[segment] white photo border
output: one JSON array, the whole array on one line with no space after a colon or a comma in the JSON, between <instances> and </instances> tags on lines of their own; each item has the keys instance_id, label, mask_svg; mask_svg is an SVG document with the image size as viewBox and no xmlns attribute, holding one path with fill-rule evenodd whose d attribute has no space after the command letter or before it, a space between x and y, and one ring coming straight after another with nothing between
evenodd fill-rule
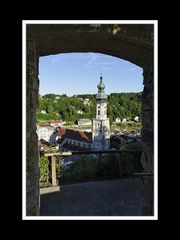
<instances>
[{"instance_id":1,"label":"white photo border","mask_svg":"<svg viewBox=\"0 0 180 240\"><path fill-rule=\"evenodd\" d=\"M22 81L22 95L23 99L22 104L22 140L23 138L22 145L22 205L22 219L25 220L158 220L158 20L22 20ZM154 216L93 216L26 216L26 25L29 24L153 24L154 26Z\"/></svg>"}]
</instances>

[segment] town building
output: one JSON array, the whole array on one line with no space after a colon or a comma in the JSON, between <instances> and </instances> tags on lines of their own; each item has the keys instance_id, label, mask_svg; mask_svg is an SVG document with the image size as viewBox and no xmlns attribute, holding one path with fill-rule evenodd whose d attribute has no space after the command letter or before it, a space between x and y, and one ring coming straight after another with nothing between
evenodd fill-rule
<instances>
[{"instance_id":1,"label":"town building","mask_svg":"<svg viewBox=\"0 0 180 240\"><path fill-rule=\"evenodd\" d=\"M93 122L89 119L78 119L78 126L92 126L92 132L86 131L81 131L65 128L62 126L62 122L54 121L49 121L49 126L44 127L42 126L38 128L39 139L43 138L45 140L52 144L59 144L60 149L63 151L69 150L72 151L85 151L94 149L95 150L106 150L110 149L110 126L109 119L107 116L107 96L104 91L105 87L104 83L102 81L102 75L100 78L100 82L97 86L98 92L96 96L96 118L93 118Z\"/></svg>"},{"instance_id":2,"label":"town building","mask_svg":"<svg viewBox=\"0 0 180 240\"><path fill-rule=\"evenodd\" d=\"M43 115L47 114L46 111L47 110L41 110L41 114L43 114Z\"/></svg>"},{"instance_id":3,"label":"town building","mask_svg":"<svg viewBox=\"0 0 180 240\"><path fill-rule=\"evenodd\" d=\"M89 119L79 119L78 122L78 126L91 126L92 125L92 121Z\"/></svg>"},{"instance_id":4,"label":"town building","mask_svg":"<svg viewBox=\"0 0 180 240\"><path fill-rule=\"evenodd\" d=\"M89 99L87 98L86 98L83 103L85 104L83 105L88 105L88 107L91 103Z\"/></svg>"},{"instance_id":5,"label":"town building","mask_svg":"<svg viewBox=\"0 0 180 240\"><path fill-rule=\"evenodd\" d=\"M61 150L65 150L78 151L88 150L92 149L92 133L90 132L81 131L65 128L60 128L57 133L56 136L56 141L59 145Z\"/></svg>"},{"instance_id":6,"label":"town building","mask_svg":"<svg viewBox=\"0 0 180 240\"><path fill-rule=\"evenodd\" d=\"M105 87L105 86L102 80L103 79L102 75L100 78L100 82L97 86L98 90L98 92L96 96L96 118L93 118L92 135L93 149L98 150L108 150L110 147L110 127L109 118L107 118L107 96L104 91Z\"/></svg>"},{"instance_id":7,"label":"town building","mask_svg":"<svg viewBox=\"0 0 180 240\"><path fill-rule=\"evenodd\" d=\"M126 117L125 119L124 117L122 120L122 123L126 123L127 121Z\"/></svg>"},{"instance_id":8,"label":"town building","mask_svg":"<svg viewBox=\"0 0 180 240\"><path fill-rule=\"evenodd\" d=\"M135 116L134 120L135 122L139 122L139 116Z\"/></svg>"},{"instance_id":9,"label":"town building","mask_svg":"<svg viewBox=\"0 0 180 240\"><path fill-rule=\"evenodd\" d=\"M51 120L45 123L48 124L53 127L55 128L56 127L62 127L63 126L65 122L62 120Z\"/></svg>"},{"instance_id":10,"label":"town building","mask_svg":"<svg viewBox=\"0 0 180 240\"><path fill-rule=\"evenodd\" d=\"M60 99L60 96L56 96L55 99L58 100Z\"/></svg>"},{"instance_id":11,"label":"town building","mask_svg":"<svg viewBox=\"0 0 180 240\"><path fill-rule=\"evenodd\" d=\"M43 124L44 125L38 124L37 126L37 130L38 140L43 139L48 142L49 142L50 137L54 131L54 127L48 124L49 125L45 124L47 125Z\"/></svg>"},{"instance_id":12,"label":"town building","mask_svg":"<svg viewBox=\"0 0 180 240\"><path fill-rule=\"evenodd\" d=\"M116 118L115 121L115 123L121 123L121 119L120 118Z\"/></svg>"},{"instance_id":13,"label":"town building","mask_svg":"<svg viewBox=\"0 0 180 240\"><path fill-rule=\"evenodd\" d=\"M54 137L55 137L54 133L56 132L56 128L58 127L62 127L64 123L62 120L50 120L52 121L48 121L41 123L37 124L37 130L38 140L43 139L48 142L53 143L54 141Z\"/></svg>"},{"instance_id":14,"label":"town building","mask_svg":"<svg viewBox=\"0 0 180 240\"><path fill-rule=\"evenodd\" d=\"M83 111L81 110L77 110L77 113L82 115L83 113Z\"/></svg>"}]
</instances>

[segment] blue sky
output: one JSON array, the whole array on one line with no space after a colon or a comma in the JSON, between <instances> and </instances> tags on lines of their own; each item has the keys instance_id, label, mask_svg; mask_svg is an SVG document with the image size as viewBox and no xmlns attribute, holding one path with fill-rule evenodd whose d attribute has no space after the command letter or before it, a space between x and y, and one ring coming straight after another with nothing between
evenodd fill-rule
<instances>
[{"instance_id":1,"label":"blue sky","mask_svg":"<svg viewBox=\"0 0 180 240\"><path fill-rule=\"evenodd\" d=\"M70 96L77 94L84 94L89 93L93 94L97 93L97 85L100 81L99 79L101 72L103 77L103 81L106 87L105 90L106 94L122 92L139 92L143 90L143 83L142 68L127 61L111 56L98 53L68 53L64 54L51 55L44 57L40 57L39 64L39 71L40 87L39 85L40 94L43 95L49 93L62 94L66 94Z\"/></svg>"}]
</instances>

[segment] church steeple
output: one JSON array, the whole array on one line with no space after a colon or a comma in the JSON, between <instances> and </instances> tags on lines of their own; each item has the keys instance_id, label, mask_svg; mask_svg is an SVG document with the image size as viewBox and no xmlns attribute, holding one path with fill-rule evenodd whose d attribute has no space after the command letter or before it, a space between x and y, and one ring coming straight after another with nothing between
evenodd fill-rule
<instances>
[{"instance_id":1,"label":"church steeple","mask_svg":"<svg viewBox=\"0 0 180 240\"><path fill-rule=\"evenodd\" d=\"M104 91L105 87L105 86L102 80L103 80L102 73L100 77L100 82L97 86L98 90L98 92L96 95L96 118L93 119L92 140L93 138L93 148L99 150L106 150L110 148L110 127L109 118L107 118L107 96Z\"/></svg>"},{"instance_id":2,"label":"church steeple","mask_svg":"<svg viewBox=\"0 0 180 240\"><path fill-rule=\"evenodd\" d=\"M107 96L104 91L105 87L105 86L102 80L103 78L101 73L100 79L100 83L97 85L98 91L98 92L96 96L96 99L99 100L106 100L107 98Z\"/></svg>"}]
</instances>

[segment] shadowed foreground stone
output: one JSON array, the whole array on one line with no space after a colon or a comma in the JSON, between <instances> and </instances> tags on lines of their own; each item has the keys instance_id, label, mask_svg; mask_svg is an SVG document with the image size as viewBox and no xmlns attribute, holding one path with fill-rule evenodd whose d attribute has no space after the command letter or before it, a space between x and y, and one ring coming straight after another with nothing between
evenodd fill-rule
<instances>
[{"instance_id":1,"label":"shadowed foreground stone","mask_svg":"<svg viewBox=\"0 0 180 240\"><path fill-rule=\"evenodd\" d=\"M123 179L82 183L61 186L60 190L58 192L56 186L53 193L53 188L45 189L41 189L41 204L40 215L43 216L142 216L141 206L142 202L140 192L143 186L143 182L139 179L133 179L129 178L127 179Z\"/></svg>"}]
</instances>

